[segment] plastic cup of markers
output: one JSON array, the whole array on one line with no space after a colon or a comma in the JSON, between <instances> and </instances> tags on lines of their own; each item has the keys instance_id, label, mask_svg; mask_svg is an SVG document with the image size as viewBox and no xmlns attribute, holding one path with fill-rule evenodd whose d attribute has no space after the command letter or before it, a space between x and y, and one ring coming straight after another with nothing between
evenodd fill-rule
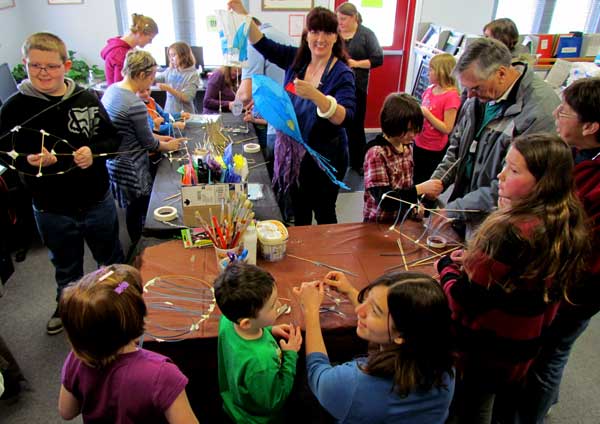
<instances>
[{"instance_id":1,"label":"plastic cup of markers","mask_svg":"<svg viewBox=\"0 0 600 424\"><path fill-rule=\"evenodd\" d=\"M232 248L224 249L214 246L215 253L218 267L219 271L221 272L228 266L231 261L230 254L234 254L236 259L241 253L244 247L240 244L237 246Z\"/></svg>"}]
</instances>

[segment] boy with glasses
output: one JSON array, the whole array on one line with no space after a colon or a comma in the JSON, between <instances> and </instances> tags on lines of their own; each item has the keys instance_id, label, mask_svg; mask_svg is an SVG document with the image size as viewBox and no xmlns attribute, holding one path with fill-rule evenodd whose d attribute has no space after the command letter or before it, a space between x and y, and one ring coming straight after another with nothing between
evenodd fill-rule
<instances>
[{"instance_id":1,"label":"boy with glasses","mask_svg":"<svg viewBox=\"0 0 600 424\"><path fill-rule=\"evenodd\" d=\"M64 41L51 33L37 33L28 37L22 47L23 59L29 77L19 85L19 91L0 108L0 161L20 173L32 195L35 220L43 243L48 247L50 259L54 265L57 284L57 301L64 286L83 277L84 239L98 265L107 265L124 261L118 234L118 223L115 204L108 190L108 178L104 158L98 155L117 151L120 141L117 132L96 96L80 87L64 75L71 67ZM58 334L63 330L57 307L47 325L47 334Z\"/></svg>"}]
</instances>

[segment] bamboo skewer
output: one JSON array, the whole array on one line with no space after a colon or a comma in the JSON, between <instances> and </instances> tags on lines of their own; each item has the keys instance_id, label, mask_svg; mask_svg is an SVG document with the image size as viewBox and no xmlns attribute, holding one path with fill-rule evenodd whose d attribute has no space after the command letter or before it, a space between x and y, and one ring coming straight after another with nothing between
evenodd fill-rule
<instances>
[{"instance_id":1,"label":"bamboo skewer","mask_svg":"<svg viewBox=\"0 0 600 424\"><path fill-rule=\"evenodd\" d=\"M404 252L401 239L397 239L397 244L401 253L402 258L404 265L406 271L408 271L408 266L406 261L406 257Z\"/></svg>"},{"instance_id":2,"label":"bamboo skewer","mask_svg":"<svg viewBox=\"0 0 600 424\"><path fill-rule=\"evenodd\" d=\"M460 158L456 160L446 171L439 179L439 180L443 180L444 176L445 178L449 172L460 162L461 158Z\"/></svg>"},{"instance_id":3,"label":"bamboo skewer","mask_svg":"<svg viewBox=\"0 0 600 424\"><path fill-rule=\"evenodd\" d=\"M418 242L395 228L391 229L396 232L402 236L406 238L419 246L435 254L437 252L431 249L427 246Z\"/></svg>"},{"instance_id":4,"label":"bamboo skewer","mask_svg":"<svg viewBox=\"0 0 600 424\"><path fill-rule=\"evenodd\" d=\"M425 262L434 258L442 256L451 252L455 250L459 249L460 246L455 246L451 248L444 251L422 259L412 264L414 266Z\"/></svg>"}]
</instances>

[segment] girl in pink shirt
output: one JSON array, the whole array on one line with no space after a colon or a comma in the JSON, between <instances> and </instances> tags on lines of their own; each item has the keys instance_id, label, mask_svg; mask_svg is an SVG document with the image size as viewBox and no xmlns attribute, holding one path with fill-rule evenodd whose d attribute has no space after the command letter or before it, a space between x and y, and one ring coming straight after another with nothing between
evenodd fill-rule
<instances>
[{"instance_id":1,"label":"girl in pink shirt","mask_svg":"<svg viewBox=\"0 0 600 424\"><path fill-rule=\"evenodd\" d=\"M456 62L452 55L444 53L436 55L430 60L429 69L429 80L431 84L425 91L422 98L422 111L425 119L422 132L416 136L413 152L414 166L414 175L413 180L414 184L420 183L429 179L439 163L443 159L448 141L448 135L453 129L460 103L460 98L455 79L451 74Z\"/></svg>"}]
</instances>

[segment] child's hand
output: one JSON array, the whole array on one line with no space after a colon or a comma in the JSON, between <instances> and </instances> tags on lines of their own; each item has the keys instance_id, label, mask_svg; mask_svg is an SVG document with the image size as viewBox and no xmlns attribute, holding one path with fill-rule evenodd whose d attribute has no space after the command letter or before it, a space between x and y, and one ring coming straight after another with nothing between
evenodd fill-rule
<instances>
[{"instance_id":1,"label":"child's hand","mask_svg":"<svg viewBox=\"0 0 600 424\"><path fill-rule=\"evenodd\" d=\"M170 92L171 87L170 86L170 85L163 83L158 83L157 85L159 89L165 91Z\"/></svg>"},{"instance_id":2,"label":"child's hand","mask_svg":"<svg viewBox=\"0 0 600 424\"><path fill-rule=\"evenodd\" d=\"M438 179L431 179L417 185L416 187L418 195L424 194L427 198L434 199L438 197L442 193L444 189L442 181Z\"/></svg>"},{"instance_id":3,"label":"child's hand","mask_svg":"<svg viewBox=\"0 0 600 424\"><path fill-rule=\"evenodd\" d=\"M328 285L334 288L341 293L347 294L352 291L356 290L348 280L344 273L337 271L329 271L325 276L323 281Z\"/></svg>"},{"instance_id":4,"label":"child's hand","mask_svg":"<svg viewBox=\"0 0 600 424\"><path fill-rule=\"evenodd\" d=\"M254 117L251 109L246 109L246 111L243 116L243 121L246 122L254 122Z\"/></svg>"},{"instance_id":5,"label":"child's hand","mask_svg":"<svg viewBox=\"0 0 600 424\"><path fill-rule=\"evenodd\" d=\"M305 313L318 313L319 309L324 297L324 287L322 281L314 281L312 282L306 282L302 283L301 287L294 287L293 290L294 294L299 298L301 306Z\"/></svg>"},{"instance_id":6,"label":"child's hand","mask_svg":"<svg viewBox=\"0 0 600 424\"><path fill-rule=\"evenodd\" d=\"M465 254L465 250L463 249L459 249L450 253L450 257L452 261L460 265L462 265L464 260Z\"/></svg>"},{"instance_id":7,"label":"child's hand","mask_svg":"<svg viewBox=\"0 0 600 424\"><path fill-rule=\"evenodd\" d=\"M44 147L41 154L33 154L27 155L26 159L29 164L35 167L39 167L41 162L41 166L44 167L52 165L57 162L57 157L51 153Z\"/></svg>"},{"instance_id":8,"label":"child's hand","mask_svg":"<svg viewBox=\"0 0 600 424\"><path fill-rule=\"evenodd\" d=\"M284 338L279 341L280 346L282 350L292 350L298 352L302 344L302 337L300 328L296 326L289 325L289 330Z\"/></svg>"},{"instance_id":9,"label":"child's hand","mask_svg":"<svg viewBox=\"0 0 600 424\"><path fill-rule=\"evenodd\" d=\"M180 115L182 119L186 120L191 118L191 114L188 112L180 112L182 113Z\"/></svg>"},{"instance_id":10,"label":"child's hand","mask_svg":"<svg viewBox=\"0 0 600 424\"><path fill-rule=\"evenodd\" d=\"M160 125L164 122L164 118L162 117L158 117L153 119L154 126L154 130L158 130L160 129Z\"/></svg>"},{"instance_id":11,"label":"child's hand","mask_svg":"<svg viewBox=\"0 0 600 424\"><path fill-rule=\"evenodd\" d=\"M185 127L185 122L183 121L178 121L173 123L173 127L178 129L183 130Z\"/></svg>"},{"instance_id":12,"label":"child's hand","mask_svg":"<svg viewBox=\"0 0 600 424\"><path fill-rule=\"evenodd\" d=\"M289 338L290 326L289 324L280 324L278 325L273 325L271 329L271 333L274 337L287 339Z\"/></svg>"},{"instance_id":13,"label":"child's hand","mask_svg":"<svg viewBox=\"0 0 600 424\"><path fill-rule=\"evenodd\" d=\"M87 146L83 146L74 152L74 161L77 166L82 169L85 169L91 166L93 162L93 157L91 149Z\"/></svg>"}]
</instances>

